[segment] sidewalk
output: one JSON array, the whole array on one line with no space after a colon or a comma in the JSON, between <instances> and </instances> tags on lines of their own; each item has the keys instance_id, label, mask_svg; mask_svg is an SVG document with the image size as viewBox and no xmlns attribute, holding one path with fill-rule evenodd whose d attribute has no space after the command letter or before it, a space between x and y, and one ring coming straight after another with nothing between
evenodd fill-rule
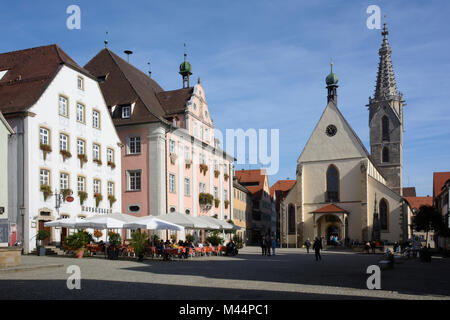
<instances>
[{"instance_id":1,"label":"sidewalk","mask_svg":"<svg viewBox=\"0 0 450 320\"><path fill-rule=\"evenodd\" d=\"M21 255L21 264L17 266L13 267L5 268L0 269L0 274L7 273L15 272L30 271L41 269L50 268L59 268L64 266L63 264L51 263L50 264L51 260L46 259L45 256L41 257L34 255Z\"/></svg>"}]
</instances>

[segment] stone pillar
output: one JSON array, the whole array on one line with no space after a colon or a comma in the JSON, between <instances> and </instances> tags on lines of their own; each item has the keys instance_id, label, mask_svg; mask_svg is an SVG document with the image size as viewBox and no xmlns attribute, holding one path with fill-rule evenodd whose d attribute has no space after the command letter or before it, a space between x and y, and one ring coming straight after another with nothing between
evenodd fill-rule
<instances>
[{"instance_id":1,"label":"stone pillar","mask_svg":"<svg viewBox=\"0 0 450 320\"><path fill-rule=\"evenodd\" d=\"M158 122L159 123L153 123L149 125L149 184L148 188L149 206L150 215L159 215L167 213L167 201L166 194L167 190L166 181L166 129L162 123Z\"/></svg>"}]
</instances>

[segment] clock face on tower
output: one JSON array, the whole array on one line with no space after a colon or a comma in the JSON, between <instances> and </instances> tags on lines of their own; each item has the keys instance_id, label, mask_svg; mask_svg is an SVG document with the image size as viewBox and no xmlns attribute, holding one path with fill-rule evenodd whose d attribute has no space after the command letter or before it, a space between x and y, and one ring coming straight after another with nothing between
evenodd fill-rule
<instances>
[{"instance_id":1,"label":"clock face on tower","mask_svg":"<svg viewBox=\"0 0 450 320\"><path fill-rule=\"evenodd\" d=\"M332 125L328 125L326 129L326 134L330 137L334 136L336 134L337 130L336 126L331 124Z\"/></svg>"}]
</instances>

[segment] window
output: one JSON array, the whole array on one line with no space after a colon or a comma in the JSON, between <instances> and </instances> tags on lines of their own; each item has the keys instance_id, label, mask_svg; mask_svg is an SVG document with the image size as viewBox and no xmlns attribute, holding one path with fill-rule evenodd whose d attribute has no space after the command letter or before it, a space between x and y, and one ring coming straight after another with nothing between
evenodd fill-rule
<instances>
[{"instance_id":1,"label":"window","mask_svg":"<svg viewBox=\"0 0 450 320\"><path fill-rule=\"evenodd\" d=\"M77 109L76 118L77 122L84 123L85 123L85 106L79 103L77 103Z\"/></svg>"},{"instance_id":2,"label":"window","mask_svg":"<svg viewBox=\"0 0 450 320\"><path fill-rule=\"evenodd\" d=\"M289 204L288 209L288 234L295 234L296 227L295 224L295 208L293 204Z\"/></svg>"},{"instance_id":3,"label":"window","mask_svg":"<svg viewBox=\"0 0 450 320\"><path fill-rule=\"evenodd\" d=\"M184 154L185 160L190 160L190 148L189 146L185 146L184 148L185 156Z\"/></svg>"},{"instance_id":4,"label":"window","mask_svg":"<svg viewBox=\"0 0 450 320\"><path fill-rule=\"evenodd\" d=\"M199 183L199 192L202 193L206 193L206 184L204 183Z\"/></svg>"},{"instance_id":5,"label":"window","mask_svg":"<svg viewBox=\"0 0 450 320\"><path fill-rule=\"evenodd\" d=\"M100 145L94 143L93 146L93 159L96 160L100 160Z\"/></svg>"},{"instance_id":6,"label":"window","mask_svg":"<svg viewBox=\"0 0 450 320\"><path fill-rule=\"evenodd\" d=\"M218 161L216 160L214 160L214 170L219 170L218 165Z\"/></svg>"},{"instance_id":7,"label":"window","mask_svg":"<svg viewBox=\"0 0 450 320\"><path fill-rule=\"evenodd\" d=\"M384 147L382 150L382 160L383 164L385 162L389 162L389 151L388 147Z\"/></svg>"},{"instance_id":8,"label":"window","mask_svg":"<svg viewBox=\"0 0 450 320\"><path fill-rule=\"evenodd\" d=\"M92 114L93 120L93 127L99 129L100 127L100 115L99 111L95 110L94 109Z\"/></svg>"},{"instance_id":9,"label":"window","mask_svg":"<svg viewBox=\"0 0 450 320\"><path fill-rule=\"evenodd\" d=\"M69 147L68 149L68 136L65 134L60 134L60 150L63 150L68 151Z\"/></svg>"},{"instance_id":10,"label":"window","mask_svg":"<svg viewBox=\"0 0 450 320\"><path fill-rule=\"evenodd\" d=\"M185 212L186 215L190 215L191 212L190 209L186 209Z\"/></svg>"},{"instance_id":11,"label":"window","mask_svg":"<svg viewBox=\"0 0 450 320\"><path fill-rule=\"evenodd\" d=\"M77 181L77 190L83 192L87 191L86 190L86 181L85 177L81 176L78 176Z\"/></svg>"},{"instance_id":12,"label":"window","mask_svg":"<svg viewBox=\"0 0 450 320\"><path fill-rule=\"evenodd\" d=\"M224 190L224 201L227 200L228 200L228 190Z\"/></svg>"},{"instance_id":13,"label":"window","mask_svg":"<svg viewBox=\"0 0 450 320\"><path fill-rule=\"evenodd\" d=\"M141 153L141 138L138 136L134 137L130 137L128 140L128 153L131 154L137 154Z\"/></svg>"},{"instance_id":14,"label":"window","mask_svg":"<svg viewBox=\"0 0 450 320\"><path fill-rule=\"evenodd\" d=\"M385 199L381 199L379 204L380 220L380 229L383 230L388 230L388 205L386 200Z\"/></svg>"},{"instance_id":15,"label":"window","mask_svg":"<svg viewBox=\"0 0 450 320\"><path fill-rule=\"evenodd\" d=\"M66 173L60 173L60 190L69 189L69 175Z\"/></svg>"},{"instance_id":16,"label":"window","mask_svg":"<svg viewBox=\"0 0 450 320\"><path fill-rule=\"evenodd\" d=\"M207 128L205 128L204 135L204 139L207 141L209 141L209 129Z\"/></svg>"},{"instance_id":17,"label":"window","mask_svg":"<svg viewBox=\"0 0 450 320\"><path fill-rule=\"evenodd\" d=\"M189 178L185 178L184 181L184 195L189 197L190 195L190 180Z\"/></svg>"},{"instance_id":18,"label":"window","mask_svg":"<svg viewBox=\"0 0 450 320\"><path fill-rule=\"evenodd\" d=\"M170 207L170 212L172 213L176 212L176 207L172 207L174 206Z\"/></svg>"},{"instance_id":19,"label":"window","mask_svg":"<svg viewBox=\"0 0 450 320\"><path fill-rule=\"evenodd\" d=\"M101 191L101 181L98 179L94 179L93 182L93 192L95 193L99 193L100 195Z\"/></svg>"},{"instance_id":20,"label":"window","mask_svg":"<svg viewBox=\"0 0 450 320\"><path fill-rule=\"evenodd\" d=\"M40 186L45 185L49 186L50 184L50 171L45 169L40 169Z\"/></svg>"},{"instance_id":21,"label":"window","mask_svg":"<svg viewBox=\"0 0 450 320\"><path fill-rule=\"evenodd\" d=\"M194 130L193 129L194 133L193 131L195 137L198 137L198 129L197 124L195 121L193 124ZM194 105L195 107L195 104Z\"/></svg>"},{"instance_id":22,"label":"window","mask_svg":"<svg viewBox=\"0 0 450 320\"><path fill-rule=\"evenodd\" d=\"M200 139L203 140L204 138L204 130L202 125L200 125Z\"/></svg>"},{"instance_id":23,"label":"window","mask_svg":"<svg viewBox=\"0 0 450 320\"><path fill-rule=\"evenodd\" d=\"M218 199L218 188L216 187L214 187L214 198L217 199Z\"/></svg>"},{"instance_id":24,"label":"window","mask_svg":"<svg viewBox=\"0 0 450 320\"><path fill-rule=\"evenodd\" d=\"M389 120L387 116L383 116L382 119L382 137L383 141L389 141Z\"/></svg>"},{"instance_id":25,"label":"window","mask_svg":"<svg viewBox=\"0 0 450 320\"><path fill-rule=\"evenodd\" d=\"M330 165L328 168L326 175L326 184L327 182L326 189L326 202L339 202L339 174L337 169L334 165Z\"/></svg>"},{"instance_id":26,"label":"window","mask_svg":"<svg viewBox=\"0 0 450 320\"><path fill-rule=\"evenodd\" d=\"M68 117L68 102L67 98L63 97L64 96L59 96L59 114L62 116Z\"/></svg>"},{"instance_id":27,"label":"window","mask_svg":"<svg viewBox=\"0 0 450 320\"><path fill-rule=\"evenodd\" d=\"M77 83L78 89L83 90L84 90L84 80L83 78L79 76L77 79Z\"/></svg>"},{"instance_id":28,"label":"window","mask_svg":"<svg viewBox=\"0 0 450 320\"><path fill-rule=\"evenodd\" d=\"M122 118L126 119L129 118L130 118L131 112L130 106L123 106L122 109Z\"/></svg>"},{"instance_id":29,"label":"window","mask_svg":"<svg viewBox=\"0 0 450 320\"><path fill-rule=\"evenodd\" d=\"M141 189L141 171L128 171L128 191L140 191Z\"/></svg>"},{"instance_id":30,"label":"window","mask_svg":"<svg viewBox=\"0 0 450 320\"><path fill-rule=\"evenodd\" d=\"M107 148L107 161L111 163L114 163L114 150L110 148Z\"/></svg>"},{"instance_id":31,"label":"window","mask_svg":"<svg viewBox=\"0 0 450 320\"><path fill-rule=\"evenodd\" d=\"M44 145L49 145L50 143L50 139L49 130L41 127L40 130L40 143Z\"/></svg>"},{"instance_id":32,"label":"window","mask_svg":"<svg viewBox=\"0 0 450 320\"><path fill-rule=\"evenodd\" d=\"M173 140L169 140L169 152L171 153L175 153L176 151L176 142Z\"/></svg>"},{"instance_id":33,"label":"window","mask_svg":"<svg viewBox=\"0 0 450 320\"><path fill-rule=\"evenodd\" d=\"M85 141L81 140L82 139L77 139L77 154L81 154L79 155L85 154Z\"/></svg>"},{"instance_id":34,"label":"window","mask_svg":"<svg viewBox=\"0 0 450 320\"><path fill-rule=\"evenodd\" d=\"M114 195L114 182L108 181L107 187L107 191L108 195Z\"/></svg>"},{"instance_id":35,"label":"window","mask_svg":"<svg viewBox=\"0 0 450 320\"><path fill-rule=\"evenodd\" d=\"M175 174L169 174L169 192L174 193L176 192L176 178Z\"/></svg>"}]
</instances>

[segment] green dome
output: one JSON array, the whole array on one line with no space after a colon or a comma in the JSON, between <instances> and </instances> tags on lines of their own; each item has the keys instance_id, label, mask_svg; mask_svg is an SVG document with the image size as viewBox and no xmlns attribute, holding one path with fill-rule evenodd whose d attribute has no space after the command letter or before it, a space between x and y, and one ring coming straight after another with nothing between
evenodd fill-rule
<instances>
[{"instance_id":1,"label":"green dome","mask_svg":"<svg viewBox=\"0 0 450 320\"><path fill-rule=\"evenodd\" d=\"M179 70L180 68L180 74L185 73L191 73L191 66L189 62L187 61L183 61L180 65Z\"/></svg>"},{"instance_id":2,"label":"green dome","mask_svg":"<svg viewBox=\"0 0 450 320\"><path fill-rule=\"evenodd\" d=\"M333 85L337 85L338 81L338 79L337 75L332 72L330 72L330 73L326 78L326 82L327 86Z\"/></svg>"}]
</instances>

